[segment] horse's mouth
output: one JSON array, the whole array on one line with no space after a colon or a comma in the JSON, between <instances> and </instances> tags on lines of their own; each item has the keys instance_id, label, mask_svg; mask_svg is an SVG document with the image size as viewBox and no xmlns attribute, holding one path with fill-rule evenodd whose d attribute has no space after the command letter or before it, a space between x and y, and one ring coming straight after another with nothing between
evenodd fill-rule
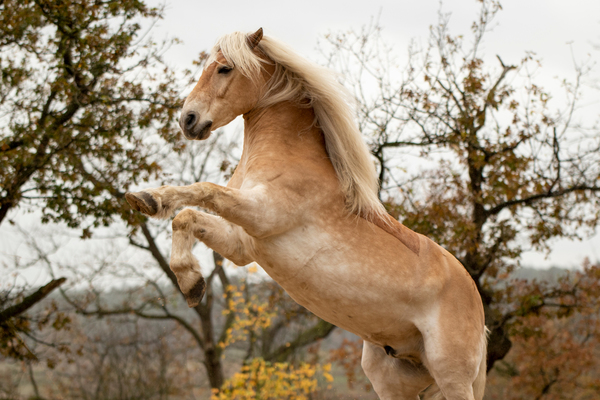
<instances>
[{"instance_id":1,"label":"horse's mouth","mask_svg":"<svg viewBox=\"0 0 600 400\"><path fill-rule=\"evenodd\" d=\"M183 131L185 137L189 140L203 140L209 137L211 132L211 128L214 122L209 120L199 124L190 132Z\"/></svg>"}]
</instances>

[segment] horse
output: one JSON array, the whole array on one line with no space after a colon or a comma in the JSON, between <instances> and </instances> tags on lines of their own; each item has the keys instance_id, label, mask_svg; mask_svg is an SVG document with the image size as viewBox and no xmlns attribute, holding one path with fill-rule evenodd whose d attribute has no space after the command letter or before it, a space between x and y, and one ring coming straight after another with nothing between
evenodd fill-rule
<instances>
[{"instance_id":1,"label":"horse","mask_svg":"<svg viewBox=\"0 0 600 400\"><path fill-rule=\"evenodd\" d=\"M183 206L201 207L211 213L185 208L172 220L172 252L170 266L190 307L198 305L206 286L197 261L191 251L196 238L240 267L256 261L295 301L323 319L359 336L363 340L362 367L380 399L442 399L482 399L485 387L487 337L481 298L470 275L455 257L425 236L413 232L387 213L377 195L378 184L373 160L354 120L350 96L333 72L301 57L280 41L263 35L262 28L252 34L237 32L220 37L212 50L199 80L184 102L179 124L187 140L203 140L238 116L244 115L243 154L226 188L206 181L182 187L163 186L125 195L132 208L154 218L167 218Z\"/></svg>"}]
</instances>

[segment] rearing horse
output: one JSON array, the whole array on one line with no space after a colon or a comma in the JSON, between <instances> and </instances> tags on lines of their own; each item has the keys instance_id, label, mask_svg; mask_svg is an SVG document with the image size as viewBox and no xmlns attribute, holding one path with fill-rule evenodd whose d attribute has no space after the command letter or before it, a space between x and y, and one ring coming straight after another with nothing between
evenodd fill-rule
<instances>
[{"instance_id":1,"label":"rearing horse","mask_svg":"<svg viewBox=\"0 0 600 400\"><path fill-rule=\"evenodd\" d=\"M355 123L346 92L331 72L300 57L288 47L259 31L248 35L237 32L222 37L215 46L199 81L183 105L180 125L187 140L207 139L212 131L229 123L238 115L243 115L245 125L242 157L227 187L205 182L182 187L164 186L126 195L133 208L153 217L166 218L181 206L200 206L218 215L185 208L173 219L173 245L170 265L190 306L196 306L204 294L205 285L198 263L191 251L195 238L235 263L242 266L255 261L299 303L323 319L356 334L364 340L362 366L380 399L415 399L426 389L425 398L482 400L486 374L486 332L482 302L472 279L462 265L448 252L424 236L414 233L387 214L376 196L377 184L373 161Z\"/></svg>"}]
</instances>

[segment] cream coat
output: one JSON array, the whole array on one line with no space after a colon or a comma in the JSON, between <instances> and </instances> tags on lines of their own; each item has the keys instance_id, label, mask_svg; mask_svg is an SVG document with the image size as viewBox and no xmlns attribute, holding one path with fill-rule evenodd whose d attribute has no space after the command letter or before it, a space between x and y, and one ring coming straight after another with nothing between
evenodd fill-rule
<instances>
[{"instance_id":1,"label":"cream coat","mask_svg":"<svg viewBox=\"0 0 600 400\"><path fill-rule=\"evenodd\" d=\"M256 262L299 303L320 317L364 339L362 366L381 399L414 399L427 388L425 398L482 399L485 382L486 332L481 300L473 281L462 265L448 252L424 236L416 234L380 212L379 207L349 206L348 185L342 184L340 168L332 159L328 136L315 120L315 112L302 97L270 104L264 100L271 94L266 88L279 67L269 56L269 46L261 47L262 29L241 42L262 62L259 74L251 74L231 61L222 47L217 47L209 64L183 107L181 123L185 136L191 139L206 139L213 131L243 113L245 122L243 155L227 187L205 182L183 187L164 186L126 195L132 207L151 216L166 218L181 206L197 206L213 211L217 216L186 208L173 219L173 243L171 267L190 306L197 305L204 293L204 283L198 264L191 251L195 238L238 265Z\"/></svg>"}]
</instances>

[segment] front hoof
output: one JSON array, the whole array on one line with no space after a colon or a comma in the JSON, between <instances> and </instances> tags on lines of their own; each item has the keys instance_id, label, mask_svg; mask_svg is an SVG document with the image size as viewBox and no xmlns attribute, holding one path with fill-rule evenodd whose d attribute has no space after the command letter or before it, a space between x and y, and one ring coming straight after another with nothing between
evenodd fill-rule
<instances>
[{"instance_id":1,"label":"front hoof","mask_svg":"<svg viewBox=\"0 0 600 400\"><path fill-rule=\"evenodd\" d=\"M134 193L126 193L125 196L127 201L134 210L141 212L149 216L155 216L158 212L158 204L154 198L149 193L145 192L136 192Z\"/></svg>"},{"instance_id":2,"label":"front hoof","mask_svg":"<svg viewBox=\"0 0 600 400\"><path fill-rule=\"evenodd\" d=\"M205 293L206 287L206 283L204 278L200 278L189 291L190 292L184 293L184 295L188 304L189 308L194 308L199 304L203 297Z\"/></svg>"}]
</instances>

